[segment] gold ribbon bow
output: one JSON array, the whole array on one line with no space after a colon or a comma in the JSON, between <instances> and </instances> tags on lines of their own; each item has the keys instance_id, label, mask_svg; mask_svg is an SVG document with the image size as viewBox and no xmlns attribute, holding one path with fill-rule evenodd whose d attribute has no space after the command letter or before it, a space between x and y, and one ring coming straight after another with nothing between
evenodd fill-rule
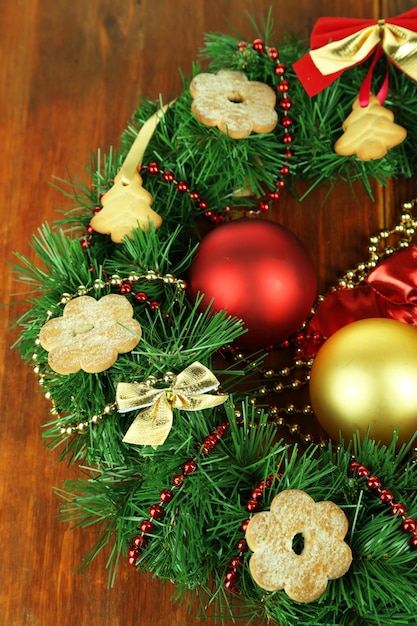
<instances>
[{"instance_id":1,"label":"gold ribbon bow","mask_svg":"<svg viewBox=\"0 0 417 626\"><path fill-rule=\"evenodd\" d=\"M364 62L374 50L380 50L384 52L389 60L412 79L417 81L417 9L413 9L405 13L391 19L363 20L355 18L336 18L324 17L317 20L310 37L310 51L294 63L293 67L298 77L309 95L313 96L327 87L346 70Z\"/></svg>"},{"instance_id":2,"label":"gold ribbon bow","mask_svg":"<svg viewBox=\"0 0 417 626\"><path fill-rule=\"evenodd\" d=\"M392 61L413 79L417 81L417 33L408 29L380 19L377 24L363 29L338 41L333 41L320 48L310 51L311 58L321 73L325 75L344 70L365 60L376 46L380 43L384 51Z\"/></svg>"},{"instance_id":3,"label":"gold ribbon bow","mask_svg":"<svg viewBox=\"0 0 417 626\"><path fill-rule=\"evenodd\" d=\"M223 403L228 398L227 394L212 395L206 392L216 389L220 383L211 371L199 362L194 362L180 373L173 377L171 385L167 388L159 389L145 382L135 383L119 383L116 390L116 400L118 411L122 413L137 409L142 409L133 422L124 437L124 442L140 445L149 445L155 448L164 443L171 429L173 421L173 408L191 411L195 411L217 406Z\"/></svg>"}]
</instances>

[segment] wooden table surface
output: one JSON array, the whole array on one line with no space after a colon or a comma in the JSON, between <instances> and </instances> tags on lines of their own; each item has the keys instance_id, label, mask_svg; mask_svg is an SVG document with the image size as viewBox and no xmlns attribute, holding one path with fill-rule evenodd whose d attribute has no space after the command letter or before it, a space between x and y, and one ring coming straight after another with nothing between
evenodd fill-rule
<instances>
[{"instance_id":1,"label":"wooden table surface","mask_svg":"<svg viewBox=\"0 0 417 626\"><path fill-rule=\"evenodd\" d=\"M188 74L202 44L204 32L237 29L248 40L254 36L247 13L257 18L268 12L269 0L69 0L0 1L0 161L2 177L0 188L1 239L0 254L3 277L0 283L1 434L0 453L0 538L2 549L0 572L0 624L6 626L191 626L204 623L170 600L174 588L142 575L122 563L114 589L107 589L106 555L98 556L86 575L72 573L94 541L93 530L72 530L57 519L60 504L52 489L67 479L78 475L79 469L58 462L58 453L46 449L41 440L41 425L47 421L49 404L39 391L35 377L11 346L18 333L8 328L23 310L23 299L8 267L16 250L31 257L29 239L41 223L54 220L67 201L50 183L54 178L83 177L91 151L117 146L121 134L138 102L139 95L156 99L161 92L166 101L177 94L181 84L178 67ZM399 180L383 189L375 188L375 202L358 190L355 202L348 188L341 185L322 206L325 191L317 191L300 207L288 195L280 204L275 217L296 232L305 242L314 256L322 288L348 267L364 258L367 236L385 225L391 225L403 202L414 195L414 181ZM323 14L371 18L396 15L415 6L413 1L341 0L299 1L273 0L273 12L277 34L290 31L307 37L316 19Z\"/></svg>"}]
</instances>

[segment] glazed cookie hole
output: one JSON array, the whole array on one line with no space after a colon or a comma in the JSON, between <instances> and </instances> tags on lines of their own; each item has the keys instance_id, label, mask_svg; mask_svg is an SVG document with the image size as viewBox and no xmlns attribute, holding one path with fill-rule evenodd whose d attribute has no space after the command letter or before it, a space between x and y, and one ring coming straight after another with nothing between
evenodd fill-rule
<instances>
[{"instance_id":1,"label":"glazed cookie hole","mask_svg":"<svg viewBox=\"0 0 417 626\"><path fill-rule=\"evenodd\" d=\"M244 98L241 93L237 90L232 90L227 94L227 98L229 102L239 104L244 102Z\"/></svg>"},{"instance_id":2,"label":"glazed cookie hole","mask_svg":"<svg viewBox=\"0 0 417 626\"><path fill-rule=\"evenodd\" d=\"M304 549L305 545L305 541L304 537L302 533L299 533L295 534L292 540L292 548L293 552L297 555L301 555Z\"/></svg>"}]
</instances>

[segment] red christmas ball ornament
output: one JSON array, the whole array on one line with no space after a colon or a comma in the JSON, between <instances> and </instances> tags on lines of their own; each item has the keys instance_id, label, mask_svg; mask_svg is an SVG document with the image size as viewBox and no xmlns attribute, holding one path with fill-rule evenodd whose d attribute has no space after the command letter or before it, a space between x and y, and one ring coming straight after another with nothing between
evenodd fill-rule
<instances>
[{"instance_id":1,"label":"red christmas ball ornament","mask_svg":"<svg viewBox=\"0 0 417 626\"><path fill-rule=\"evenodd\" d=\"M229 315L242 319L248 331L237 340L239 347L254 350L279 343L295 333L310 311L316 295L317 284L314 266L307 250L300 240L283 226L264 220L241 219L217 227L204 238L191 265L187 282L189 296L194 301L200 293L204 296L201 305L203 309L213 300L212 311L226 310Z\"/></svg>"}]
</instances>

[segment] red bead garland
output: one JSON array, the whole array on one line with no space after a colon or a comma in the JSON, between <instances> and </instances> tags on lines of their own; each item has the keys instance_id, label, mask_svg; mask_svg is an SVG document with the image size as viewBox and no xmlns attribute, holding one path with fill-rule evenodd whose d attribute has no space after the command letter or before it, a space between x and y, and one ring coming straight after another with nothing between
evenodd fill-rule
<instances>
[{"instance_id":1,"label":"red bead garland","mask_svg":"<svg viewBox=\"0 0 417 626\"><path fill-rule=\"evenodd\" d=\"M293 105L288 93L290 89L289 81L285 78L286 66L280 61L279 52L276 48L268 46L261 39L255 38L252 44L252 48L260 54L268 56L270 60L274 62L274 73L278 80L276 87L277 92L281 97L279 102L279 106L283 113L280 119L280 123L284 130L283 136L281 140L283 145L286 146L284 154L287 159L292 158L293 152L289 146L293 143L293 135L290 129L293 125L293 120L288 113ZM276 190L268 193L268 201L262 200L258 203L258 213L266 212L271 209L270 202L279 199L280 195L278 189L282 189L285 185L285 177L290 173L290 166L286 165L280 168L279 176L275 184ZM244 53L248 46L247 42L240 42L237 47L240 52Z\"/></svg>"},{"instance_id":2,"label":"red bead garland","mask_svg":"<svg viewBox=\"0 0 417 626\"><path fill-rule=\"evenodd\" d=\"M140 529L142 532L142 533L146 534L150 533L153 529L154 527L153 523L149 520L146 520L146 519L142 521L140 525Z\"/></svg>"},{"instance_id":3,"label":"red bead garland","mask_svg":"<svg viewBox=\"0 0 417 626\"><path fill-rule=\"evenodd\" d=\"M414 518L406 517L407 513L406 508L401 502L395 502L395 497L392 491L389 489L382 487L382 481L376 476L372 475L369 469L356 461L352 461L349 465L349 470L359 477L366 478L366 484L369 489L377 492L380 500L385 504L390 505L392 514L402 519L402 523L401 526L403 531L412 535L410 541L410 545L415 548L417 548L417 522Z\"/></svg>"},{"instance_id":4,"label":"red bead garland","mask_svg":"<svg viewBox=\"0 0 417 626\"><path fill-rule=\"evenodd\" d=\"M156 301L150 301L146 293L142 291L134 293L133 289L133 285L134 281L128 279L121 282L119 288L119 292L123 295L127 295L132 294L135 301L139 304L146 304L151 312L159 309L160 304Z\"/></svg>"},{"instance_id":5,"label":"red bead garland","mask_svg":"<svg viewBox=\"0 0 417 626\"><path fill-rule=\"evenodd\" d=\"M184 193L188 192L189 190L188 186L185 181L179 181L176 186L179 192Z\"/></svg>"},{"instance_id":6,"label":"red bead garland","mask_svg":"<svg viewBox=\"0 0 417 626\"><path fill-rule=\"evenodd\" d=\"M381 488L381 482L378 477L374 476L371 477L367 479L367 485L370 489L377 490Z\"/></svg>"},{"instance_id":7,"label":"red bead garland","mask_svg":"<svg viewBox=\"0 0 417 626\"><path fill-rule=\"evenodd\" d=\"M162 175L162 180L163 182L176 183L175 178L172 172L168 171L165 171Z\"/></svg>"},{"instance_id":8,"label":"red bead garland","mask_svg":"<svg viewBox=\"0 0 417 626\"><path fill-rule=\"evenodd\" d=\"M85 236L81 238L81 246L83 250L86 250L91 244L92 239L91 236Z\"/></svg>"},{"instance_id":9,"label":"red bead garland","mask_svg":"<svg viewBox=\"0 0 417 626\"><path fill-rule=\"evenodd\" d=\"M293 135L291 131L293 120L289 114L292 104L291 100L288 94L290 87L288 80L284 78L286 70L285 65L279 61L279 53L276 48L267 46L261 39L257 38L252 42L252 48L260 54L267 55L274 64L274 73L278 80L276 89L281 98L279 102L279 106L283 112L280 123L284 131L281 141L285 148L284 155L288 161L294 154L290 147L293 142ZM179 193L188 193L190 198L209 220L217 224L226 221L226 216L210 210L207 202L201 198L197 190L190 190L186 180L177 180L173 172L168 170L161 173L161 169L157 162L153 161L147 165L141 166L141 171L154 175L161 174L161 181L175 185ZM271 208L271 202L279 200L280 196L280 191L285 185L285 178L290 172L289 165L285 165L280 168L274 190L268 191L266 199L261 199L252 214L267 213ZM248 42L240 42L237 47L240 52L247 50ZM230 207L225 207L226 214L230 211Z\"/></svg>"},{"instance_id":10,"label":"red bead garland","mask_svg":"<svg viewBox=\"0 0 417 626\"><path fill-rule=\"evenodd\" d=\"M185 462L183 466L184 475L186 475L187 476L196 471L197 467L195 460L191 460L186 462Z\"/></svg>"},{"instance_id":11,"label":"red bead garland","mask_svg":"<svg viewBox=\"0 0 417 626\"><path fill-rule=\"evenodd\" d=\"M279 59L279 52L276 48L268 46L261 39L257 38L252 41L252 49L261 55L266 55L274 64L273 72L277 79L276 90L280 97L278 104L283 113L279 121L284 131L281 141L284 147L284 156L288 160L294 155L291 147L294 138L292 132L293 120L289 113L293 103L289 97L290 85L285 77L286 67ZM209 220L217 224L226 221L225 215L211 211L206 201L202 199L196 190L190 190L186 181L176 179L172 171L161 171L161 167L155 160L148 164L140 166L140 171L153 175L161 175L162 182L173 184L180 193L188 193L190 198ZM284 165L279 170L274 190L269 191L266 198L259 201L257 207L251 214L260 214L268 212L273 201L279 200L280 194L279 190L285 186L285 179L291 171L288 165ZM81 238L81 245L85 250L91 245L93 229L88 225L86 235ZM238 51L244 53L247 49L249 43L242 41L237 44ZM94 207L93 214L98 213L102 207ZM231 210L228 205L225 209L226 215Z\"/></svg>"},{"instance_id":12,"label":"red bead garland","mask_svg":"<svg viewBox=\"0 0 417 626\"><path fill-rule=\"evenodd\" d=\"M151 174L158 174L160 171L159 165L155 162L150 162L147 167L147 171Z\"/></svg>"},{"instance_id":13,"label":"red bead garland","mask_svg":"<svg viewBox=\"0 0 417 626\"><path fill-rule=\"evenodd\" d=\"M184 474L180 474L173 477L173 485L177 487L181 486L183 484L184 478Z\"/></svg>"},{"instance_id":14,"label":"red bead garland","mask_svg":"<svg viewBox=\"0 0 417 626\"><path fill-rule=\"evenodd\" d=\"M127 283L122 283L120 287L120 293L122 294L126 294L131 293L132 289L132 285L131 284L126 282Z\"/></svg>"},{"instance_id":15,"label":"red bead garland","mask_svg":"<svg viewBox=\"0 0 417 626\"><path fill-rule=\"evenodd\" d=\"M135 286L145 280L149 283L156 281L161 281L164 286L172 286L180 290L185 290L187 286L185 281L176 277L169 273L164 275L152 270L144 270L142 274L137 273L133 273L127 278L122 278L116 274L110 275L102 269L100 274L97 268L90 264L89 267L89 272L99 274L100 278L95 279L92 286L79 285L77 293L71 294L63 294L62 298L59 304L65 304L71 299L81 295L85 295L93 290L100 290L109 287L114 291L116 290L123 295L131 295L138 304L146 304L151 311L159 309L161 304L157 301L153 301L149 300L147 293L143 291L135 292ZM165 312L165 317L170 318L169 314Z\"/></svg>"},{"instance_id":16,"label":"red bead garland","mask_svg":"<svg viewBox=\"0 0 417 626\"><path fill-rule=\"evenodd\" d=\"M163 516L164 512L162 506L159 504L154 504L149 508L149 512L150 518L155 519L159 519Z\"/></svg>"},{"instance_id":17,"label":"red bead garland","mask_svg":"<svg viewBox=\"0 0 417 626\"><path fill-rule=\"evenodd\" d=\"M173 491L170 489L163 489L160 493L160 501L165 504L171 501L173 496Z\"/></svg>"},{"instance_id":18,"label":"red bead garland","mask_svg":"<svg viewBox=\"0 0 417 626\"><path fill-rule=\"evenodd\" d=\"M265 45L263 41L260 39L258 38L254 40L252 45L253 49L260 53L263 53L265 50Z\"/></svg>"},{"instance_id":19,"label":"red bead garland","mask_svg":"<svg viewBox=\"0 0 417 626\"><path fill-rule=\"evenodd\" d=\"M224 216L220 214L216 214L208 210L208 203L203 199L201 199L200 194L195 190L190 190L186 181L176 179L172 171L167 170L162 172L161 176L161 180L166 183L173 184L180 193L187 193L196 206L204 212L205 216L215 223L219 223L224 221ZM151 164L141 166L141 170L153 175L161 172L160 168L156 162L152 162Z\"/></svg>"},{"instance_id":20,"label":"red bead garland","mask_svg":"<svg viewBox=\"0 0 417 626\"><path fill-rule=\"evenodd\" d=\"M288 94L290 87L288 80L284 78L286 70L285 65L279 61L279 53L276 48L267 46L261 39L255 38L252 44L252 49L262 55L266 55L274 64L274 73L278 81L276 88L277 93L281 96L278 106L283 112L279 122L284 131L281 141L284 147L284 156L288 160L294 155L290 146L293 142L293 135L291 131L293 120L289 114L292 102ZM160 166L155 160L146 165L141 165L140 171L153 175L161 175L161 180L166 183L173 184L180 193L188 193L190 198L209 220L216 224L224 222L227 217L223 214L214 212L210 210L207 202L201 198L197 190L190 190L186 181L176 179L172 171L162 171ZM256 209L250 212L255 215L268 212L271 208L271 203L280 199L280 191L285 185L285 178L290 172L289 165L284 165L279 170L274 190L269 191L266 198L259 201ZM87 236L82 237L81 244L84 249L90 246L91 242L92 229L87 229ZM239 52L244 52L248 46L248 42L240 42L237 47ZM101 206L94 208L94 214L101 210ZM225 209L226 216L230 209L228 205Z\"/></svg>"},{"instance_id":21,"label":"red bead garland","mask_svg":"<svg viewBox=\"0 0 417 626\"><path fill-rule=\"evenodd\" d=\"M238 571L244 560L244 554L247 552L248 548L245 538L242 538L237 541L236 547L238 551L238 554L232 558L230 565L226 572L224 584L224 588L233 593L237 594L241 592L236 585L240 578L240 572ZM263 480L252 490L250 499L247 502L245 508L250 514L249 518L242 522L240 527L243 533L246 533L247 528L254 511L258 510L260 505L260 500L263 498L265 490L270 488L276 478L280 478L283 473L276 473L278 474L268 476L266 480Z\"/></svg>"},{"instance_id":22,"label":"red bead garland","mask_svg":"<svg viewBox=\"0 0 417 626\"><path fill-rule=\"evenodd\" d=\"M310 334L306 334L302 331L298 333L295 337L296 350L296 354L300 354L304 351L306 346L311 346L315 349L323 344L325 339L320 331L316 330Z\"/></svg>"},{"instance_id":23,"label":"red bead garland","mask_svg":"<svg viewBox=\"0 0 417 626\"><path fill-rule=\"evenodd\" d=\"M151 505L148 511L149 515L149 519L143 519L139 526L140 533L133 538L132 543L128 551L128 564L136 568L143 549L148 543L148 538L145 536L149 534L154 530L154 520L161 519L164 514L163 506L171 502L173 498L175 488L179 488L183 485L185 477L195 472L198 468L196 458L186 461L181 468L183 473L176 475L172 478L172 487L161 490L159 496L159 502ZM217 426L204 440L199 449L200 453L206 453L214 448L223 436L228 428L228 421ZM209 440L209 446L205 443Z\"/></svg>"}]
</instances>

